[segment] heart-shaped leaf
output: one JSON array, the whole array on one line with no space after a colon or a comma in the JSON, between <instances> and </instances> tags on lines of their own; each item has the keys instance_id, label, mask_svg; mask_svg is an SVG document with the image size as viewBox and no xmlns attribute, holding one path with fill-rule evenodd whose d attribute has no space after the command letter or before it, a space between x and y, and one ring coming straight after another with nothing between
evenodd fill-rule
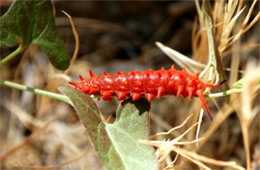
<instances>
[{"instance_id":1,"label":"heart-shaped leaf","mask_svg":"<svg viewBox=\"0 0 260 170\"><path fill-rule=\"evenodd\" d=\"M116 121L112 124L107 124L102 121L100 112L95 103L89 96L79 91L69 87L61 87L60 89L64 94L70 98L73 103L79 117L82 123L86 128L91 139L101 159L107 168L111 170L141 170L146 169L153 170L158 169L158 165L153 148L147 145L142 144L137 140L144 139L148 139L149 129L149 121L148 112L151 105L144 98L136 102L129 100L124 101L118 108Z\"/></svg>"},{"instance_id":2,"label":"heart-shaped leaf","mask_svg":"<svg viewBox=\"0 0 260 170\"><path fill-rule=\"evenodd\" d=\"M37 44L41 47L44 52L48 55L49 59L54 66L59 69L64 70L69 66L69 57L68 52L63 42L57 33L54 21L53 12L51 1L47 0L15 0L9 9L0 19L0 46L7 47L15 46L20 41L25 47L32 43Z\"/></svg>"}]
</instances>

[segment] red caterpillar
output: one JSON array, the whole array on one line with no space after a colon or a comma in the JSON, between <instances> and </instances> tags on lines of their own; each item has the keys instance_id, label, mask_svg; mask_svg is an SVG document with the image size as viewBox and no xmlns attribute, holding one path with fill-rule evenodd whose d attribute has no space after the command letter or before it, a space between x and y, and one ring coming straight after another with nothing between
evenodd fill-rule
<instances>
[{"instance_id":1,"label":"red caterpillar","mask_svg":"<svg viewBox=\"0 0 260 170\"><path fill-rule=\"evenodd\" d=\"M182 71L175 70L173 65L170 70L165 70L163 67L159 70L155 71L150 69L145 71L133 71L128 73L124 72L119 72L113 75L105 73L101 76L95 76L91 70L89 72L90 78L86 79L79 75L81 82L78 83L74 82L68 82L72 85L77 89L85 93L90 94L101 94L104 100L112 100L111 95L112 97L115 93L119 101L120 100L124 100L129 94L134 102L135 101L142 97L143 94L150 102L156 95L159 98L166 94L175 95L177 98L181 95L190 99L194 96L198 96L202 103L210 118L212 119L210 112L204 98L203 94L207 86L208 87L219 87L223 82L216 84L217 85L205 83L199 79L199 72L194 75L189 75L184 68Z\"/></svg>"}]
</instances>

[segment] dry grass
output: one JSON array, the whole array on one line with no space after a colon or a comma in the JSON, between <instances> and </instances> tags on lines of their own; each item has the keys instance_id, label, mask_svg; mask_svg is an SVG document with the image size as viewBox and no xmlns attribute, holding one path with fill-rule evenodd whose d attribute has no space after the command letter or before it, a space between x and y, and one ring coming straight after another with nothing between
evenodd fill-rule
<instances>
[{"instance_id":1,"label":"dry grass","mask_svg":"<svg viewBox=\"0 0 260 170\"><path fill-rule=\"evenodd\" d=\"M151 140L145 141L143 140L139 142L153 146L157 148L156 153L157 158L159 163L162 168L160 169L175 169L184 168L183 163L180 163L180 165L176 165L177 160L180 156L192 162L202 169L207 169L207 170L211 169L210 167L205 164L213 165L219 167L224 167L241 170L246 169L241 166L237 165L237 163L233 161L223 161L212 159L208 157L202 156L198 154L193 151L188 151L187 149L183 149L181 148L185 145L191 145L197 142L199 142L203 140L203 138L198 139L191 141L182 141L182 138L194 128L199 123L195 123L197 124L194 124L188 129L179 136L171 140L169 139L157 141ZM171 129L167 132L162 133L158 133L150 137L151 138L157 137L170 134L174 131L179 129L185 125L191 117L191 115L184 120L182 124ZM169 161L170 154L171 152L175 152L176 153L175 157L173 161Z\"/></svg>"},{"instance_id":2,"label":"dry grass","mask_svg":"<svg viewBox=\"0 0 260 170\"><path fill-rule=\"evenodd\" d=\"M234 84L238 79L238 73L243 71L243 94L232 94L229 105L218 106L219 110L210 126L207 130L202 130L202 137L198 139L200 128L197 129L195 140L194 141L183 143L190 144L195 142L200 145L196 148L193 144L192 147L181 146L175 141L183 137L183 134L172 140L160 141L145 141L144 143L157 147L157 155L163 169L178 169L179 165L175 165L177 159L169 163L166 159L173 150L176 154L176 158L179 155L194 163L202 169L212 169L203 163L207 163L218 167L222 167L238 169L245 169L234 162L227 162L215 160L208 157L201 156L195 153L200 151L204 147L208 140L214 136L218 128L224 125L228 118L233 113L237 113L239 120L243 137L244 148L246 160L246 169L252 169L251 168L250 137L249 130L252 125L252 120L255 120L256 124L259 124L259 104L259 100L260 76L260 68L259 61L253 61L248 63L245 70L239 70L240 62L240 45L241 47L240 37L250 29L260 18L260 12L252 19L251 15L257 1L255 0L250 4L250 8L246 10L246 6L243 6L243 1L230 0L226 3L223 1L215 1L213 8L206 3L201 5L196 0L196 5L198 13L199 23L200 26L197 32L197 24L195 24L193 34L193 47L194 55L193 60L186 56L158 42L156 45L167 55L179 65L186 68L189 72L193 73L204 68L204 71L211 73L209 80L213 81L217 74L213 75L210 69L208 69L206 65L204 65L207 54L211 55L210 48L204 48L211 46L208 44L207 25L205 22L205 12L206 10L211 18L213 26L212 32L214 39L215 57L219 57L223 61L227 57L225 53L227 51L232 52L230 69L224 69L230 71L229 80L232 89L237 87L231 85ZM165 135L180 127L178 126L165 133L158 133L151 137ZM253 129L255 130L253 138L259 138L259 129ZM251 45L258 48L260 44L254 44ZM183 148L194 148L189 151L185 149L180 149ZM197 115L194 120L195 121L199 120ZM227 141L228 133L225 140L224 138L223 141ZM201 115L198 124L200 125L201 119ZM190 136L195 136L192 132ZM217 65L213 68L217 69ZM186 120L182 122L186 124ZM252 20L249 22L249 17ZM184 168L183 163L181 168ZM221 146L224 148L228 146ZM192 127L197 124L193 124Z\"/></svg>"}]
</instances>

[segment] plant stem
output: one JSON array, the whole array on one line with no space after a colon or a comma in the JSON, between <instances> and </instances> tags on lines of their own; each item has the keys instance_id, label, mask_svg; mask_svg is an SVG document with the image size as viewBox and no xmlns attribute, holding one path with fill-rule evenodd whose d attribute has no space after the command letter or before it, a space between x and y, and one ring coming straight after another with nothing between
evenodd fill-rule
<instances>
[{"instance_id":1,"label":"plant stem","mask_svg":"<svg viewBox=\"0 0 260 170\"><path fill-rule=\"evenodd\" d=\"M0 65L5 64L6 63L14 57L18 55L18 54L22 52L25 47L26 46L22 43L20 43L19 47L17 49L7 56L0 61Z\"/></svg>"},{"instance_id":2,"label":"plant stem","mask_svg":"<svg viewBox=\"0 0 260 170\"><path fill-rule=\"evenodd\" d=\"M19 84L5 80L0 80L0 84L17 89L24 91L27 91L32 93L41 95L50 97L58 100L63 101L71 105L73 105L70 99L66 96L59 94L35 88L29 87L28 87L24 85ZM239 93L243 91L243 89L241 88L237 89L231 89L227 91L216 93L206 95L207 97L214 98L222 97L230 95L235 93Z\"/></svg>"},{"instance_id":3,"label":"plant stem","mask_svg":"<svg viewBox=\"0 0 260 170\"><path fill-rule=\"evenodd\" d=\"M235 93L239 93L243 91L243 89L241 88L237 89L232 89L222 92L209 94L205 96L212 98L215 98L227 96Z\"/></svg>"},{"instance_id":4,"label":"plant stem","mask_svg":"<svg viewBox=\"0 0 260 170\"><path fill-rule=\"evenodd\" d=\"M67 96L56 93L51 92L35 88L29 87L28 87L24 85L19 84L5 80L0 80L0 84L10 87L24 91L27 91L32 93L37 94L44 96L47 96L58 100L63 101L70 104L71 106L72 104L71 100L67 97Z\"/></svg>"}]
</instances>

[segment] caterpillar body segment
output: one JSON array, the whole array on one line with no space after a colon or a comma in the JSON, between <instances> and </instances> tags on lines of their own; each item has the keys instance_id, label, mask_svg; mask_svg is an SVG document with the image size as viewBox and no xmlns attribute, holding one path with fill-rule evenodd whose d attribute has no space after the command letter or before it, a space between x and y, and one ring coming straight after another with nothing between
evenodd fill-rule
<instances>
[{"instance_id":1,"label":"caterpillar body segment","mask_svg":"<svg viewBox=\"0 0 260 170\"><path fill-rule=\"evenodd\" d=\"M206 110L210 118L212 119L209 109L205 101L203 94L207 87L215 88L220 86L223 82L216 84L208 84L199 79L199 72L194 75L188 74L185 69L181 70L182 71L176 70L173 65L170 70L165 70L163 67L159 70L151 70L126 72L118 72L115 74L109 74L105 72L100 76L94 75L91 69L89 72L90 78L86 79L79 75L80 83L72 82L68 82L77 89L87 94L97 94L102 95L102 99L111 101L113 94L117 96L118 100L125 100L129 95L134 102L139 99L143 96L145 96L149 102L155 97L160 98L165 95L173 95L177 97L181 95L190 99L194 96L199 97L205 110Z\"/></svg>"}]
</instances>

